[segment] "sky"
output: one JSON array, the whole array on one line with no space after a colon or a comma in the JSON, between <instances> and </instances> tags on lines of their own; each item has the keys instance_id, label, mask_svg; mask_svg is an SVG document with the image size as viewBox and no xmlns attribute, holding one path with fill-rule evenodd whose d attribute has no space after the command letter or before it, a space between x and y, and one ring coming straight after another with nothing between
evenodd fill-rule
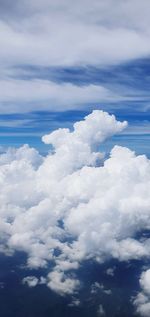
<instances>
[{"instance_id":1,"label":"sky","mask_svg":"<svg viewBox=\"0 0 150 317\"><path fill-rule=\"evenodd\" d=\"M87 297L93 316L120 317L142 316L146 317L150 315L150 269L148 264L150 248L149 232L150 226L150 106L150 17L150 0L91 0L0 0L0 37L1 41L0 60L0 178L1 187L0 202L1 233L0 248L2 259L0 270L0 299L6 289L11 297L9 275L13 270L19 278L14 281L16 307L21 304L17 300L17 293L40 297L40 287L47 298L47 289L51 300L56 306L47 308L47 313L42 311L40 317L47 317L52 311L54 316L62 316L62 312L56 310L57 302L62 309L64 317L77 315L88 316ZM37 311L32 311L29 298L28 307L30 312L15 310L16 317L30 316L37 317ZM133 270L135 279L132 284L120 286L119 282L125 274L129 282ZM4 304L2 317L13 317ZM126 300L130 306L130 311L124 311ZM89 275L90 283L84 272L84 266ZM26 258L21 264L19 254ZM93 275L93 266L98 273ZM106 306L110 302L111 312ZM117 312L112 305L116 302ZM43 296L42 301L47 305ZM112 299L106 301L107 296ZM125 290L123 294L121 288Z\"/></svg>"},{"instance_id":2,"label":"sky","mask_svg":"<svg viewBox=\"0 0 150 317\"><path fill-rule=\"evenodd\" d=\"M36 137L36 143L40 146L40 138L44 133L59 127L65 127L82 118L93 109L102 109L114 114L120 119L128 120L130 124L127 133L136 134L149 134L149 75L150 71L149 56L150 51L149 36L150 31L149 12L149 0L142 1L134 0L125 2L116 0L96 1L91 2L87 0L75 1L64 0L60 1L41 0L35 1L16 1L0 0L0 31L1 41L0 64L1 68L0 81L0 134L3 144L14 145L22 144L25 136L26 142L35 142L32 138Z\"/></svg>"}]
</instances>

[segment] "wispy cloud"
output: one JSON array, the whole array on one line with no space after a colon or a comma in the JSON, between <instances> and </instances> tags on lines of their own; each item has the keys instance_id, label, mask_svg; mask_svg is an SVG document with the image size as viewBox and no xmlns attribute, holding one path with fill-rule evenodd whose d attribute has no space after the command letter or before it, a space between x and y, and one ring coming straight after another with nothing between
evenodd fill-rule
<instances>
[{"instance_id":1,"label":"wispy cloud","mask_svg":"<svg viewBox=\"0 0 150 317\"><path fill-rule=\"evenodd\" d=\"M148 88L149 82L147 75L147 80L141 85L143 74L138 72L138 68L131 65L138 59L149 57L150 51L149 37L150 33L150 26L148 13L150 5L146 0L141 5L141 1L119 1L116 6L116 0L99 1L94 0L91 7L90 1L78 0L74 3L67 0L46 1L14 1L13 5L8 1L1 1L0 24L1 45L0 56L1 73L0 78L0 113L9 113L43 111L63 111L73 109L92 108L88 106L101 103L101 108L105 102L105 110L114 110L118 107L138 108L136 101L144 105L138 107L146 111L149 107L149 92Z\"/></svg>"}]
</instances>

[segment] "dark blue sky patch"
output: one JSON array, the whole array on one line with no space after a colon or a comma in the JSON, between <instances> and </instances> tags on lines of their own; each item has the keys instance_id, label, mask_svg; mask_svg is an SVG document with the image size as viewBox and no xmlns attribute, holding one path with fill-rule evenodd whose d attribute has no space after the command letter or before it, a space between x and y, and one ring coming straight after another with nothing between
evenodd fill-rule
<instances>
[{"instance_id":1,"label":"dark blue sky patch","mask_svg":"<svg viewBox=\"0 0 150 317\"><path fill-rule=\"evenodd\" d=\"M115 84L128 86L130 88L139 88L144 91L149 90L150 78L150 59L139 59L119 65L103 67L94 67L89 65L82 67L39 67L31 65L27 66L20 65L19 67L14 68L14 77L17 78L29 80L38 79L44 79L52 81L59 83L71 83L77 85L98 84L115 85Z\"/></svg>"},{"instance_id":2,"label":"dark blue sky patch","mask_svg":"<svg viewBox=\"0 0 150 317\"><path fill-rule=\"evenodd\" d=\"M80 317L90 317L92 316L97 317L97 312L99 305L102 305L105 311L107 317L130 317L134 316L134 310L130 301L131 296L135 296L139 289L138 279L141 272L141 266L145 263L140 261L124 262L119 262L114 260L108 261L104 264L93 263L93 261L84 262L77 272L77 278L80 278L81 282L81 287L78 294L71 296L62 297L53 292L44 285L38 285L32 288L22 284L22 279L26 276L33 276L40 277L41 274L45 275L48 271L46 270L35 270L23 269L26 259L26 254L18 252L12 257L0 256L0 272L1 284L0 291L1 313L1 317L31 317L46 317L53 316L62 317L62 313L64 317L73 317L77 315ZM80 300L80 304L77 308L69 305L75 299ZM107 269L113 268L114 272L113 276L107 274ZM92 293L92 288L95 284L96 281L99 285L99 287L95 287L95 293ZM109 295L107 292L108 290L112 292Z\"/></svg>"}]
</instances>

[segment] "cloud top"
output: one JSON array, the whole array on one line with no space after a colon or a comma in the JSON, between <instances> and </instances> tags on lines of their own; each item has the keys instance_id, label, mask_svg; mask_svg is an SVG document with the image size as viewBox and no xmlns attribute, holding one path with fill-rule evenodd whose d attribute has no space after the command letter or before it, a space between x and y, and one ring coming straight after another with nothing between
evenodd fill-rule
<instances>
[{"instance_id":1,"label":"cloud top","mask_svg":"<svg viewBox=\"0 0 150 317\"><path fill-rule=\"evenodd\" d=\"M44 142L53 146L52 151L45 157L41 157L37 151L28 147L27 145L15 150L10 150L6 153L1 155L0 160L1 189L0 198L1 208L0 212L1 222L0 226L1 234L1 251L10 254L17 250L26 252L28 257L27 264L30 268L49 267L49 273L44 281L53 290L61 294L71 294L80 287L80 282L74 275L81 263L86 260L92 259L101 263L110 258L126 261L145 257L149 257L150 245L149 239L141 239L142 231L150 229L150 200L149 196L150 186L150 162L145 155L137 156L130 149L122 147L116 145L112 150L109 158L104 159L100 151L100 145L109 137L120 132L127 126L127 122L118 122L114 116L104 112L96 110L79 122L74 123L73 130L65 129L59 129L43 137ZM27 279L26 282L32 283L31 279Z\"/></svg>"}]
</instances>

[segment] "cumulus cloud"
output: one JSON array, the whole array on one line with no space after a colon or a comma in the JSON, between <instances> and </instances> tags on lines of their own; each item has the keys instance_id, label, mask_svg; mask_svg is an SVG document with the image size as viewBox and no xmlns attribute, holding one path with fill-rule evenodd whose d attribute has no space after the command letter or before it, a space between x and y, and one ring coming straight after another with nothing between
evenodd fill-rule
<instances>
[{"instance_id":1,"label":"cumulus cloud","mask_svg":"<svg viewBox=\"0 0 150 317\"><path fill-rule=\"evenodd\" d=\"M15 250L27 252L27 265L31 268L48 267L50 272L44 281L52 290L61 294L71 294L80 288L80 281L75 277L75 273L80 265L84 260L92 259L101 263L110 258L114 258L120 261L149 257L150 245L150 240L142 237L142 231L150 228L150 200L149 196L150 186L150 161L145 155L136 156L130 149L122 147L116 145L112 150L109 158L104 159L100 151L101 143L113 135L120 132L126 127L128 123L117 121L114 116L102 111L97 110L86 116L84 120L74 124L73 130L65 129L59 129L43 137L44 143L52 145L53 149L46 157L41 157L37 151L26 146L16 150L11 150L0 156L0 176L1 188L0 199L1 207L0 211L1 251L12 254ZM112 275L112 270L107 273Z\"/></svg>"},{"instance_id":2,"label":"cumulus cloud","mask_svg":"<svg viewBox=\"0 0 150 317\"><path fill-rule=\"evenodd\" d=\"M46 284L47 280L46 278L42 276L39 278L38 278L35 276L29 275L31 276L27 276L23 278L22 283L22 284L26 284L30 287L34 287L38 285Z\"/></svg>"},{"instance_id":3,"label":"cumulus cloud","mask_svg":"<svg viewBox=\"0 0 150 317\"><path fill-rule=\"evenodd\" d=\"M61 294L59 295L69 294L69 295L74 293L75 289L77 289L78 288L80 284L79 280L72 278L67 277L63 272L55 270L55 271L50 272L48 275L48 284L47 284L51 289L57 293Z\"/></svg>"},{"instance_id":4,"label":"cumulus cloud","mask_svg":"<svg viewBox=\"0 0 150 317\"><path fill-rule=\"evenodd\" d=\"M29 276L25 277L22 281L23 284L26 284L30 287L35 287L38 283L38 278L34 276Z\"/></svg>"},{"instance_id":5,"label":"cumulus cloud","mask_svg":"<svg viewBox=\"0 0 150 317\"><path fill-rule=\"evenodd\" d=\"M141 292L139 292L133 302L136 308L137 313L138 313L142 316L146 317L150 316L150 269L147 270L143 272L142 273L139 281L141 289Z\"/></svg>"}]
</instances>

